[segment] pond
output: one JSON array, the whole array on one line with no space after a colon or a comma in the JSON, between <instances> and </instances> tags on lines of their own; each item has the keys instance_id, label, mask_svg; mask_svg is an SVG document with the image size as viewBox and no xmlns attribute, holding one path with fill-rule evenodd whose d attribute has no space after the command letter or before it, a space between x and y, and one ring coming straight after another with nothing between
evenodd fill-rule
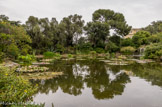
<instances>
[{"instance_id":1,"label":"pond","mask_svg":"<svg viewBox=\"0 0 162 107\"><path fill-rule=\"evenodd\" d=\"M162 65L155 63L150 63L144 64L132 63L129 65L110 65L102 61L96 60L72 60L68 61L64 60L60 60L53 63L53 64L46 66L50 68L51 71L56 72L60 72L60 71L64 73L64 75L55 77L51 79L45 80L29 80L34 84L38 84L39 88L37 92L33 96L33 102L38 103L45 103L45 107L53 107L51 106L58 107L162 107Z\"/></svg>"}]
</instances>

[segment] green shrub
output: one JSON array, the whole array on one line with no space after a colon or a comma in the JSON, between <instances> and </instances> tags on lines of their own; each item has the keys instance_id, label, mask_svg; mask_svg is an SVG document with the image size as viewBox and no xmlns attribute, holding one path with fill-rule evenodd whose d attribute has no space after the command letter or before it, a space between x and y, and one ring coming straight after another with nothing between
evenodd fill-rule
<instances>
[{"instance_id":1,"label":"green shrub","mask_svg":"<svg viewBox=\"0 0 162 107\"><path fill-rule=\"evenodd\" d=\"M58 53L54 53L54 58L56 59L60 59L61 57L62 56Z\"/></svg>"},{"instance_id":2,"label":"green shrub","mask_svg":"<svg viewBox=\"0 0 162 107\"><path fill-rule=\"evenodd\" d=\"M96 54L97 56L96 51L90 51L90 54L93 59L96 59Z\"/></svg>"},{"instance_id":3,"label":"green shrub","mask_svg":"<svg viewBox=\"0 0 162 107\"><path fill-rule=\"evenodd\" d=\"M113 58L115 58L115 56L116 58L115 53L111 53L110 57Z\"/></svg>"},{"instance_id":4,"label":"green shrub","mask_svg":"<svg viewBox=\"0 0 162 107\"><path fill-rule=\"evenodd\" d=\"M105 53L105 50L102 48L97 48L94 50L98 53Z\"/></svg>"},{"instance_id":5,"label":"green shrub","mask_svg":"<svg viewBox=\"0 0 162 107\"><path fill-rule=\"evenodd\" d=\"M24 45L21 51L21 53L22 55L26 55L30 53L32 49L29 45L25 44L27 45Z\"/></svg>"},{"instance_id":6,"label":"green shrub","mask_svg":"<svg viewBox=\"0 0 162 107\"><path fill-rule=\"evenodd\" d=\"M87 54L91 53L89 52L93 50L92 45L91 43L85 43L83 44L78 46L78 50L79 49L81 53Z\"/></svg>"},{"instance_id":7,"label":"green shrub","mask_svg":"<svg viewBox=\"0 0 162 107\"><path fill-rule=\"evenodd\" d=\"M154 44L148 45L145 50L145 58L156 59L160 59L160 58L162 55L162 43L156 43Z\"/></svg>"},{"instance_id":8,"label":"green shrub","mask_svg":"<svg viewBox=\"0 0 162 107\"><path fill-rule=\"evenodd\" d=\"M96 53L96 51L90 51L90 54L95 55Z\"/></svg>"},{"instance_id":9,"label":"green shrub","mask_svg":"<svg viewBox=\"0 0 162 107\"><path fill-rule=\"evenodd\" d=\"M106 44L106 48L105 46L106 51L110 52L110 53L119 51L120 49L116 44L110 41L110 42Z\"/></svg>"},{"instance_id":10,"label":"green shrub","mask_svg":"<svg viewBox=\"0 0 162 107\"><path fill-rule=\"evenodd\" d=\"M27 66L25 65L30 65L32 62L33 61L35 60L35 56L33 55L28 55L24 56L22 55L18 57L18 60L23 62L23 65Z\"/></svg>"},{"instance_id":11,"label":"green shrub","mask_svg":"<svg viewBox=\"0 0 162 107\"><path fill-rule=\"evenodd\" d=\"M50 51L43 53L44 57L45 58L49 59L54 57L55 54L52 52L48 52Z\"/></svg>"},{"instance_id":12,"label":"green shrub","mask_svg":"<svg viewBox=\"0 0 162 107\"><path fill-rule=\"evenodd\" d=\"M19 54L19 51L18 47L14 44L10 44L12 45L9 45L7 49L7 53L10 57L15 58L17 58Z\"/></svg>"},{"instance_id":13,"label":"green shrub","mask_svg":"<svg viewBox=\"0 0 162 107\"><path fill-rule=\"evenodd\" d=\"M5 56L6 55L2 52L0 52L0 62L2 62Z\"/></svg>"},{"instance_id":14,"label":"green shrub","mask_svg":"<svg viewBox=\"0 0 162 107\"><path fill-rule=\"evenodd\" d=\"M121 48L121 52L125 54L130 54L134 53L136 49L133 47L129 46L127 47L123 47Z\"/></svg>"},{"instance_id":15,"label":"green shrub","mask_svg":"<svg viewBox=\"0 0 162 107\"><path fill-rule=\"evenodd\" d=\"M68 58L72 58L74 56L72 54L68 54Z\"/></svg>"},{"instance_id":16,"label":"green shrub","mask_svg":"<svg viewBox=\"0 0 162 107\"><path fill-rule=\"evenodd\" d=\"M121 40L121 46L123 47L130 46L134 46L134 45L131 38L128 38Z\"/></svg>"},{"instance_id":17,"label":"green shrub","mask_svg":"<svg viewBox=\"0 0 162 107\"><path fill-rule=\"evenodd\" d=\"M140 31L138 32L132 37L132 41L137 48L141 46L141 45L145 45L149 44L148 38L152 35L148 32L144 31Z\"/></svg>"},{"instance_id":18,"label":"green shrub","mask_svg":"<svg viewBox=\"0 0 162 107\"><path fill-rule=\"evenodd\" d=\"M105 55L105 59L110 59L110 53L106 53Z\"/></svg>"},{"instance_id":19,"label":"green shrub","mask_svg":"<svg viewBox=\"0 0 162 107\"><path fill-rule=\"evenodd\" d=\"M32 100L32 96L36 90L37 89L36 86L32 86L32 84L28 81L16 75L13 70L9 70L8 68L1 67L0 70L0 93L1 91L0 97L0 101L6 103L19 103L23 102L22 103L27 101Z\"/></svg>"},{"instance_id":20,"label":"green shrub","mask_svg":"<svg viewBox=\"0 0 162 107\"><path fill-rule=\"evenodd\" d=\"M56 52L60 53L64 53L65 49L62 45L58 44L56 46Z\"/></svg>"}]
</instances>

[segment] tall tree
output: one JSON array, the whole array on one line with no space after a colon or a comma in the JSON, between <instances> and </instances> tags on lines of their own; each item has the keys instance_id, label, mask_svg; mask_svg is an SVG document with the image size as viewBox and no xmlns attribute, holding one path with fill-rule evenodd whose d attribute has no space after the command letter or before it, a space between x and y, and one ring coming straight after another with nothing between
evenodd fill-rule
<instances>
[{"instance_id":1,"label":"tall tree","mask_svg":"<svg viewBox=\"0 0 162 107\"><path fill-rule=\"evenodd\" d=\"M39 19L37 17L31 16L30 16L26 22L26 30L27 32L30 36L32 40L32 47L35 49L39 49L42 47L41 44L42 39L43 41L42 36L43 38L39 24Z\"/></svg>"},{"instance_id":2,"label":"tall tree","mask_svg":"<svg viewBox=\"0 0 162 107\"><path fill-rule=\"evenodd\" d=\"M0 21L9 21L9 17L5 15L0 15Z\"/></svg>"},{"instance_id":3,"label":"tall tree","mask_svg":"<svg viewBox=\"0 0 162 107\"><path fill-rule=\"evenodd\" d=\"M73 44L78 42L78 38L82 33L84 24L84 20L82 20L82 16L75 14L76 15L71 15L67 17L63 18L63 19L60 24L61 24L62 28L64 29L63 32L66 38L66 47L71 46L73 46Z\"/></svg>"},{"instance_id":4,"label":"tall tree","mask_svg":"<svg viewBox=\"0 0 162 107\"><path fill-rule=\"evenodd\" d=\"M55 41L57 38L57 32L56 34L58 24L57 20L54 18L53 17L51 21L50 22L48 18L44 18L38 19L37 17L31 16L28 19L27 23L26 21L26 29L28 33L31 37L33 41L32 46L32 47L38 51L38 53L46 51L53 51L54 49L54 45Z\"/></svg>"},{"instance_id":5,"label":"tall tree","mask_svg":"<svg viewBox=\"0 0 162 107\"><path fill-rule=\"evenodd\" d=\"M108 39L108 36L110 36L110 31L113 30L114 30L114 34L112 35L120 36L124 36L128 34L131 29L131 27L127 25L124 17L123 14L119 13L115 13L114 11L107 9L98 9L100 10L96 10L93 14L92 20L94 21L87 23L86 27L85 28L86 34L88 35L90 42L92 42L94 47L95 47L99 44L103 44L104 45Z\"/></svg>"},{"instance_id":6,"label":"tall tree","mask_svg":"<svg viewBox=\"0 0 162 107\"><path fill-rule=\"evenodd\" d=\"M96 47L97 45L104 44L106 40L107 36L109 36L109 25L108 24L104 22L104 23L97 21L95 22L91 22L87 23L87 24L84 28L86 32L86 33L88 36L88 40L92 43L93 47Z\"/></svg>"},{"instance_id":7,"label":"tall tree","mask_svg":"<svg viewBox=\"0 0 162 107\"><path fill-rule=\"evenodd\" d=\"M142 29L149 32L152 34L154 34L162 32L162 21L157 21L155 22L156 21L153 22L149 25L146 27Z\"/></svg>"},{"instance_id":8,"label":"tall tree","mask_svg":"<svg viewBox=\"0 0 162 107\"><path fill-rule=\"evenodd\" d=\"M98 9L100 10L96 10L93 14L93 21L96 22L96 21L108 23L110 30L114 30L115 32L114 34L121 36L124 36L128 34L131 29L131 26L128 25L125 19L123 14L121 13L114 12L113 10L105 9Z\"/></svg>"}]
</instances>

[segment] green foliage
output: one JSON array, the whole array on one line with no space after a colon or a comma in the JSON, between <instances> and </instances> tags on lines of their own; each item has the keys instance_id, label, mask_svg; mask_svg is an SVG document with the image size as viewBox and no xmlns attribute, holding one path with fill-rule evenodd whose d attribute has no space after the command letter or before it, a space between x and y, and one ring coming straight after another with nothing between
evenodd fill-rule
<instances>
[{"instance_id":1,"label":"green foliage","mask_svg":"<svg viewBox=\"0 0 162 107\"><path fill-rule=\"evenodd\" d=\"M115 53L111 53L110 57L113 58L117 57L116 56Z\"/></svg>"},{"instance_id":2,"label":"green foliage","mask_svg":"<svg viewBox=\"0 0 162 107\"><path fill-rule=\"evenodd\" d=\"M106 50L106 51L110 52L110 53L119 51L120 50L119 46L118 46L114 43L110 41L110 42L107 43L105 48Z\"/></svg>"},{"instance_id":3,"label":"green foliage","mask_svg":"<svg viewBox=\"0 0 162 107\"><path fill-rule=\"evenodd\" d=\"M6 53L7 55L7 47L12 44L14 44L14 42L13 35L6 34L4 33L0 33L0 51Z\"/></svg>"},{"instance_id":4,"label":"green foliage","mask_svg":"<svg viewBox=\"0 0 162 107\"><path fill-rule=\"evenodd\" d=\"M30 81L25 80L22 78L17 76L14 72L15 71L10 71L9 69L2 67L0 69L0 92L1 92L0 96L0 100L1 102L10 103L21 103L25 102L29 100L31 100L32 97L31 97L36 90L36 87L31 85L29 82Z\"/></svg>"},{"instance_id":5,"label":"green foliage","mask_svg":"<svg viewBox=\"0 0 162 107\"><path fill-rule=\"evenodd\" d=\"M4 15L0 15L0 20L4 21L8 21L9 19L10 18Z\"/></svg>"},{"instance_id":6,"label":"green foliage","mask_svg":"<svg viewBox=\"0 0 162 107\"><path fill-rule=\"evenodd\" d=\"M48 52L50 51L43 53L44 57L44 58L48 59L53 58L55 54L52 52Z\"/></svg>"},{"instance_id":7,"label":"green foliage","mask_svg":"<svg viewBox=\"0 0 162 107\"><path fill-rule=\"evenodd\" d=\"M127 38L126 39L122 39L121 42L121 46L125 47L128 46L134 46L134 44L132 40L133 39Z\"/></svg>"},{"instance_id":8,"label":"green foliage","mask_svg":"<svg viewBox=\"0 0 162 107\"><path fill-rule=\"evenodd\" d=\"M21 52L22 55L26 55L30 53L31 53L32 48L28 45L27 44L23 46Z\"/></svg>"},{"instance_id":9,"label":"green foliage","mask_svg":"<svg viewBox=\"0 0 162 107\"><path fill-rule=\"evenodd\" d=\"M85 29L86 33L88 36L89 41L91 42L93 47L97 47L97 44L101 43L104 44L108 35L109 35L109 25L107 23L97 22L91 22L87 23L87 24L84 29Z\"/></svg>"},{"instance_id":10,"label":"green foliage","mask_svg":"<svg viewBox=\"0 0 162 107\"><path fill-rule=\"evenodd\" d=\"M152 35L149 37L148 38L149 43L157 43L162 42L162 33L159 33Z\"/></svg>"},{"instance_id":11,"label":"green foliage","mask_svg":"<svg viewBox=\"0 0 162 107\"><path fill-rule=\"evenodd\" d=\"M145 54L145 58L156 59L160 59L162 55L162 43L154 43L156 44L152 44L146 47Z\"/></svg>"},{"instance_id":12,"label":"green foliage","mask_svg":"<svg viewBox=\"0 0 162 107\"><path fill-rule=\"evenodd\" d=\"M162 21L157 21L156 23L155 21L151 23L151 24L144 28L144 30L150 32L152 34L156 34L162 32Z\"/></svg>"},{"instance_id":13,"label":"green foliage","mask_svg":"<svg viewBox=\"0 0 162 107\"><path fill-rule=\"evenodd\" d=\"M68 54L68 58L73 58L73 55L72 54Z\"/></svg>"},{"instance_id":14,"label":"green foliage","mask_svg":"<svg viewBox=\"0 0 162 107\"><path fill-rule=\"evenodd\" d=\"M19 62L20 60L23 64L24 65L30 65L32 62L33 61L35 60L35 56L33 55L25 55L27 56L20 55L22 56L18 56Z\"/></svg>"},{"instance_id":15,"label":"green foliage","mask_svg":"<svg viewBox=\"0 0 162 107\"><path fill-rule=\"evenodd\" d=\"M109 52L105 54L105 59L110 59L111 56Z\"/></svg>"},{"instance_id":16,"label":"green foliage","mask_svg":"<svg viewBox=\"0 0 162 107\"><path fill-rule=\"evenodd\" d=\"M50 51L46 52L42 55L44 55L44 58L48 59L52 59L52 58L56 59L60 59L61 57L60 53L48 52Z\"/></svg>"},{"instance_id":17,"label":"green foliage","mask_svg":"<svg viewBox=\"0 0 162 107\"><path fill-rule=\"evenodd\" d=\"M15 58L20 54L24 54L24 55L28 53L31 48L29 45L31 43L31 39L30 38L28 34L27 36L25 29L21 26L17 26L14 24L12 24L8 21L0 21L0 48L1 52L5 53L7 57L14 58Z\"/></svg>"},{"instance_id":18,"label":"green foliage","mask_svg":"<svg viewBox=\"0 0 162 107\"><path fill-rule=\"evenodd\" d=\"M96 54L96 51L90 51L90 54Z\"/></svg>"},{"instance_id":19,"label":"green foliage","mask_svg":"<svg viewBox=\"0 0 162 107\"><path fill-rule=\"evenodd\" d=\"M95 48L95 51L98 53L105 53L105 50L102 48Z\"/></svg>"},{"instance_id":20,"label":"green foliage","mask_svg":"<svg viewBox=\"0 0 162 107\"><path fill-rule=\"evenodd\" d=\"M2 62L5 57L5 54L2 52L0 52L0 64Z\"/></svg>"},{"instance_id":21,"label":"green foliage","mask_svg":"<svg viewBox=\"0 0 162 107\"><path fill-rule=\"evenodd\" d=\"M115 45L119 47L122 40L122 38L120 36L114 35L110 37L109 36L109 41L110 41L115 44Z\"/></svg>"},{"instance_id":22,"label":"green foliage","mask_svg":"<svg viewBox=\"0 0 162 107\"><path fill-rule=\"evenodd\" d=\"M116 31L113 33L116 35L124 36L128 34L131 29L131 27L127 24L126 23L124 16L122 13L114 12L113 10L107 9L100 9L96 10L93 14L93 21L96 22L98 21L104 23L104 22L108 24L110 29L108 30L112 30Z\"/></svg>"},{"instance_id":23,"label":"green foliage","mask_svg":"<svg viewBox=\"0 0 162 107\"><path fill-rule=\"evenodd\" d=\"M148 37L149 37L152 35L148 32L144 31L140 31L138 32L133 36L132 41L137 48L141 46L141 45L145 45L149 44Z\"/></svg>"},{"instance_id":24,"label":"green foliage","mask_svg":"<svg viewBox=\"0 0 162 107\"><path fill-rule=\"evenodd\" d=\"M133 47L129 46L127 47L123 47L121 48L121 52L125 54L130 54L134 53L136 49Z\"/></svg>"},{"instance_id":25,"label":"green foliage","mask_svg":"<svg viewBox=\"0 0 162 107\"><path fill-rule=\"evenodd\" d=\"M64 53L65 49L62 45L58 44L56 46L56 52L63 53Z\"/></svg>"},{"instance_id":26,"label":"green foliage","mask_svg":"<svg viewBox=\"0 0 162 107\"><path fill-rule=\"evenodd\" d=\"M36 50L36 54L40 54L44 53L44 58L61 58L60 54L65 53L73 54L78 52L88 54L94 50L98 53L106 53L104 52L114 53L119 52L121 47L125 48L126 47L133 47L138 48L144 45L148 45L154 43L158 43L162 42L162 21L153 22L152 24L143 29L144 31L137 32L132 39L129 38L127 39L120 38L128 34L132 27L128 25L122 13L114 12L113 10L105 9L99 9L94 12L92 17L92 21L87 23L84 28L84 20L82 20L82 16L76 14L74 15L69 15L68 17L64 17L59 23L54 17L50 20L47 18L39 18L32 16L29 17L25 25L21 25L19 21L10 21L8 17L4 15L0 15L0 60L6 57L15 58L19 55L27 55L32 53L32 49ZM83 27L86 35L82 38L81 36L83 32ZM156 52L156 55L160 55L160 52ZM113 31L113 35L110 34L110 31ZM153 58L154 54L152 53Z\"/></svg>"},{"instance_id":27,"label":"green foliage","mask_svg":"<svg viewBox=\"0 0 162 107\"><path fill-rule=\"evenodd\" d=\"M62 56L58 53L54 53L54 58L56 59L60 59L61 57Z\"/></svg>"},{"instance_id":28,"label":"green foliage","mask_svg":"<svg viewBox=\"0 0 162 107\"><path fill-rule=\"evenodd\" d=\"M91 51L93 50L92 45L91 43L84 43L80 45L79 44L78 48L81 52L82 53L87 54Z\"/></svg>"},{"instance_id":29,"label":"green foliage","mask_svg":"<svg viewBox=\"0 0 162 107\"><path fill-rule=\"evenodd\" d=\"M82 20L82 16L75 14L76 15L71 15L67 17L64 17L62 21L59 23L62 25L63 33L63 34L65 37L66 42L65 40L65 45L66 47L70 46L73 46L74 43L77 43L79 35L80 36L81 36L83 29L84 24L84 20Z\"/></svg>"},{"instance_id":30,"label":"green foliage","mask_svg":"<svg viewBox=\"0 0 162 107\"><path fill-rule=\"evenodd\" d=\"M15 58L17 58L19 54L19 50L17 46L14 44L10 44L7 48L7 53L10 57Z\"/></svg>"}]
</instances>

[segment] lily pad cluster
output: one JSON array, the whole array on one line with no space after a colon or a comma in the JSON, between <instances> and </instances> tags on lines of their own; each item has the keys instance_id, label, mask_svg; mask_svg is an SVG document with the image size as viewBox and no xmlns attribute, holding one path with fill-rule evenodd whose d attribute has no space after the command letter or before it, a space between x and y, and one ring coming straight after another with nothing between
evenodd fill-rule
<instances>
[{"instance_id":1,"label":"lily pad cluster","mask_svg":"<svg viewBox=\"0 0 162 107\"><path fill-rule=\"evenodd\" d=\"M27 73L40 72L45 72L49 70L49 68L45 67L41 67L34 65L32 65L28 67L24 66L20 68L17 68L16 71L18 72Z\"/></svg>"}]
</instances>

